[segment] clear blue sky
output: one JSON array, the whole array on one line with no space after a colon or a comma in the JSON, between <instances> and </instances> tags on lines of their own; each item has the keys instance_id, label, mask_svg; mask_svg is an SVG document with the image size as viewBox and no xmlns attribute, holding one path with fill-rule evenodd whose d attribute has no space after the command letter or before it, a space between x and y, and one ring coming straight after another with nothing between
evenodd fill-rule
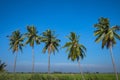
<instances>
[{"instance_id":1,"label":"clear blue sky","mask_svg":"<svg viewBox=\"0 0 120 80\"><path fill-rule=\"evenodd\" d=\"M103 17L109 18L110 20L111 26L118 25L120 25L120 1L118 0L0 0L0 59L6 63L7 63L7 68L5 68L9 71L13 71L14 56L11 51L7 49L9 49L9 40L5 37L10 34L14 31L19 29L22 33L26 33L26 26L28 25L32 25L36 26L36 27L39 32L39 34L46 30L47 29L51 29L57 32L55 33L58 34L58 38L61 39L61 46L62 46L69 40L64 37L67 35L71 32L75 32L80 35L80 43L84 45L87 49L86 57L82 60L81 59L81 64L84 71L88 71L95 72L93 71L106 72L113 72L112 64L111 62L111 58L109 52L106 48L102 50L101 47L101 43L97 44L94 42L95 38L93 34L94 30L95 30L93 26L94 24L98 22L98 18ZM67 59L67 54L65 53L65 49L60 49L59 52L54 55L51 55L51 71L62 71L71 72L71 71L75 72L79 72L79 70L76 60L75 62L71 62L71 61ZM19 53L17 61L17 71L27 71L31 72L32 64L32 52L31 48L28 45L23 48L23 53ZM42 72L47 70L48 59L48 55L46 54L42 54L43 43L42 45L35 46L35 71ZM113 49L117 69L120 73L120 45L120 41L117 41L117 45L115 45Z\"/></svg>"}]
</instances>

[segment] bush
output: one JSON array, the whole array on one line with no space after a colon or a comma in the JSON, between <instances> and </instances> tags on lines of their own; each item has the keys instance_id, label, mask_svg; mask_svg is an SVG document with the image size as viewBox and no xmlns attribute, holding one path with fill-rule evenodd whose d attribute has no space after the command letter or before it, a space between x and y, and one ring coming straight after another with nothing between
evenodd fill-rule
<instances>
[{"instance_id":1,"label":"bush","mask_svg":"<svg viewBox=\"0 0 120 80\"><path fill-rule=\"evenodd\" d=\"M7 73L5 72L0 72L0 80L9 80L9 77Z\"/></svg>"}]
</instances>

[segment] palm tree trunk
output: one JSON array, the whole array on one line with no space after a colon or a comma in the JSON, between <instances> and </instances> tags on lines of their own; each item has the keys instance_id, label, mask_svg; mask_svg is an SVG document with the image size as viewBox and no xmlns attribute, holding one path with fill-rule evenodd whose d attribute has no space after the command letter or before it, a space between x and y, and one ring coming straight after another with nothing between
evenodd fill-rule
<instances>
[{"instance_id":1,"label":"palm tree trunk","mask_svg":"<svg viewBox=\"0 0 120 80\"><path fill-rule=\"evenodd\" d=\"M32 48L32 73L34 73L34 48Z\"/></svg>"},{"instance_id":2,"label":"palm tree trunk","mask_svg":"<svg viewBox=\"0 0 120 80\"><path fill-rule=\"evenodd\" d=\"M14 64L14 74L16 71L16 67L17 55L18 51L15 55Z\"/></svg>"},{"instance_id":3,"label":"palm tree trunk","mask_svg":"<svg viewBox=\"0 0 120 80\"><path fill-rule=\"evenodd\" d=\"M113 54L112 47L111 45L110 48L110 53L111 57L114 70L116 76L116 80L118 80L118 75L116 69L116 67Z\"/></svg>"},{"instance_id":4,"label":"palm tree trunk","mask_svg":"<svg viewBox=\"0 0 120 80\"><path fill-rule=\"evenodd\" d=\"M48 48L48 74L50 74L50 60L51 48L51 43L50 46Z\"/></svg>"},{"instance_id":5,"label":"palm tree trunk","mask_svg":"<svg viewBox=\"0 0 120 80\"><path fill-rule=\"evenodd\" d=\"M80 61L79 59L78 63L81 75L82 75L82 80L85 80L82 70L81 66L80 65Z\"/></svg>"},{"instance_id":6,"label":"palm tree trunk","mask_svg":"<svg viewBox=\"0 0 120 80\"><path fill-rule=\"evenodd\" d=\"M50 53L48 53L48 74L50 74Z\"/></svg>"}]
</instances>

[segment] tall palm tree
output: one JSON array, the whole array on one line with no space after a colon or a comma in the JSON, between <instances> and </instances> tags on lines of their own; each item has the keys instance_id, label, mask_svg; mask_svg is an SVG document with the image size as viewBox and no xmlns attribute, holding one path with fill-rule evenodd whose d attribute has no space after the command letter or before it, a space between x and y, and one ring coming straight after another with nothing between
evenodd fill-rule
<instances>
[{"instance_id":1,"label":"tall palm tree","mask_svg":"<svg viewBox=\"0 0 120 80\"><path fill-rule=\"evenodd\" d=\"M71 41L67 42L66 43L63 47L63 48L67 48L66 52L70 53L68 55L68 59L71 59L73 61L77 60L79 66L81 71L80 70L82 77L82 79L85 80L85 79L82 72L80 65L80 59L83 59L85 57L85 53L86 49L84 46L85 45L80 44L79 41L79 36L77 35L73 32L71 32L69 37L68 35L67 38Z\"/></svg>"},{"instance_id":2,"label":"tall palm tree","mask_svg":"<svg viewBox=\"0 0 120 80\"><path fill-rule=\"evenodd\" d=\"M10 49L12 49L12 52L15 53L16 52L15 56L14 65L14 72L15 74L16 67L16 63L18 51L19 49L22 53L22 48L24 45L23 44L24 38L22 34L21 34L19 30L15 30L17 31L12 32L12 35L8 36L10 41L9 46L10 44Z\"/></svg>"},{"instance_id":3,"label":"tall palm tree","mask_svg":"<svg viewBox=\"0 0 120 80\"><path fill-rule=\"evenodd\" d=\"M38 33L38 32L34 26L27 26L27 31L29 31L25 34L27 38L26 44L30 44L30 45L32 48L32 71L34 74L34 44L36 41L36 44L40 44L40 38L37 33Z\"/></svg>"},{"instance_id":4,"label":"tall palm tree","mask_svg":"<svg viewBox=\"0 0 120 80\"><path fill-rule=\"evenodd\" d=\"M45 43L45 45L43 49L43 53L46 53L47 49L48 51L48 74L50 74L50 55L51 53L55 54L55 51L58 51L58 48L60 40L56 38L58 37L54 35L54 32L48 29L47 31L46 29L45 33L44 31L42 35L43 35L41 41Z\"/></svg>"},{"instance_id":5,"label":"tall palm tree","mask_svg":"<svg viewBox=\"0 0 120 80\"><path fill-rule=\"evenodd\" d=\"M102 41L102 49L106 46L107 49L110 49L110 53L111 57L114 70L116 76L116 80L118 80L118 75L116 70L116 66L114 60L112 49L112 48L116 43L116 39L119 39L120 41L120 37L118 33L117 35L117 32L118 30L119 32L120 28L119 26L116 26L110 27L109 19L101 17L98 22L98 23L93 26L97 29L94 31L94 35L98 37L96 38L95 42L99 43L98 42Z\"/></svg>"}]
</instances>

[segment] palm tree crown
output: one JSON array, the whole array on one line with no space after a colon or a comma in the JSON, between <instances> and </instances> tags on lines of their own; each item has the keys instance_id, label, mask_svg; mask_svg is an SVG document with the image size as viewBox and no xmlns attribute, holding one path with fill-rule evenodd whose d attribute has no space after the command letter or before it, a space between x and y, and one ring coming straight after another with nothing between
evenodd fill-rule
<instances>
[{"instance_id":1,"label":"palm tree crown","mask_svg":"<svg viewBox=\"0 0 120 80\"><path fill-rule=\"evenodd\" d=\"M49 54L53 52L54 54L56 50L57 52L58 50L58 48L60 40L55 37L58 37L54 35L54 32L48 29L48 31L47 29L44 33L43 31L43 36L41 40L41 41L45 43L45 47L43 49L43 53L47 52L46 51L47 49Z\"/></svg>"},{"instance_id":2,"label":"palm tree crown","mask_svg":"<svg viewBox=\"0 0 120 80\"><path fill-rule=\"evenodd\" d=\"M67 36L70 41L66 43L63 47L63 48L67 48L66 52L70 53L68 55L68 59L72 59L70 60L75 61L77 58L77 62L80 58L83 59L84 58L86 49L82 44L79 44L79 36L77 36L73 31L72 33L71 31L70 36Z\"/></svg>"},{"instance_id":3,"label":"palm tree crown","mask_svg":"<svg viewBox=\"0 0 120 80\"><path fill-rule=\"evenodd\" d=\"M10 49L12 49L13 53L18 51L18 50L22 51L22 47L25 46L23 44L24 38L20 32L19 30L15 31L14 31L11 36L8 36L10 41L9 46L10 44Z\"/></svg>"},{"instance_id":4,"label":"palm tree crown","mask_svg":"<svg viewBox=\"0 0 120 80\"><path fill-rule=\"evenodd\" d=\"M34 42L36 42L36 44L40 44L40 38L37 34L38 32L34 26L27 26L27 31L28 31L25 35L27 36L28 40L27 39L26 44L30 44L31 47L34 47Z\"/></svg>"},{"instance_id":5,"label":"palm tree crown","mask_svg":"<svg viewBox=\"0 0 120 80\"><path fill-rule=\"evenodd\" d=\"M93 26L97 29L94 31L94 35L98 37L96 38L95 42L99 42L102 41L102 47L103 49L105 45L107 48L109 48L116 44L116 40L114 39L119 39L120 41L120 37L117 33L118 30L119 32L120 28L119 26L115 26L111 27L110 26L109 20L106 18L101 17L99 20L99 23L98 23Z\"/></svg>"}]
</instances>

